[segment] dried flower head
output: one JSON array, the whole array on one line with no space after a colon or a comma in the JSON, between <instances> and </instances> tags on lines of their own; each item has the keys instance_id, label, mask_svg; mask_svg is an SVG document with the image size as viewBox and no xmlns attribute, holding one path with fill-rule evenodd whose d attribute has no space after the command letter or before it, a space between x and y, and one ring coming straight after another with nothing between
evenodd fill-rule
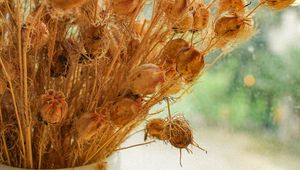
<instances>
[{"instance_id":1,"label":"dried flower head","mask_svg":"<svg viewBox=\"0 0 300 170\"><path fill-rule=\"evenodd\" d=\"M81 139L85 140L89 140L98 133L100 129L104 126L105 122L105 121L102 115L98 113L94 112L90 112L92 113L86 113L81 116L76 123L76 129L78 134L78 138Z\"/></svg>"},{"instance_id":2,"label":"dried flower head","mask_svg":"<svg viewBox=\"0 0 300 170\"><path fill-rule=\"evenodd\" d=\"M205 29L208 25L210 17L210 12L208 8L203 4L199 4L196 8L196 9L193 15L194 18L193 29L198 31L201 30Z\"/></svg>"},{"instance_id":3,"label":"dried flower head","mask_svg":"<svg viewBox=\"0 0 300 170\"><path fill-rule=\"evenodd\" d=\"M149 120L150 121L146 124L145 135L145 140L146 140L148 136L159 139L160 140L165 140L167 139L165 133L164 135L164 130L166 122L164 119L158 118L153 119Z\"/></svg>"},{"instance_id":4,"label":"dried flower head","mask_svg":"<svg viewBox=\"0 0 300 170\"><path fill-rule=\"evenodd\" d=\"M47 1L55 7L58 8L65 10L67 10L73 8L80 7L88 1L89 0L49 0Z\"/></svg>"},{"instance_id":5,"label":"dried flower head","mask_svg":"<svg viewBox=\"0 0 300 170\"><path fill-rule=\"evenodd\" d=\"M191 144L193 144L193 136L191 128L189 124L185 118L183 117L175 116L177 117L173 117L170 121L169 119L165 125L164 132L166 136L167 134L167 138L171 145L172 145L177 148L184 149L182 148L186 148Z\"/></svg>"},{"instance_id":6,"label":"dried flower head","mask_svg":"<svg viewBox=\"0 0 300 170\"><path fill-rule=\"evenodd\" d=\"M264 4L266 6L272 9L277 10L281 10L286 8L293 4L296 0L266 0L262 1Z\"/></svg>"},{"instance_id":7,"label":"dried flower head","mask_svg":"<svg viewBox=\"0 0 300 170\"><path fill-rule=\"evenodd\" d=\"M204 58L203 54L196 49L192 47L189 48L184 50L177 56L176 65L177 63L177 70L182 76L185 80L189 82L194 80L199 74L204 67L205 63L204 62Z\"/></svg>"},{"instance_id":8,"label":"dried flower head","mask_svg":"<svg viewBox=\"0 0 300 170\"><path fill-rule=\"evenodd\" d=\"M139 115L141 108L141 103L131 99L127 98L124 98L120 100L113 104L112 108L110 111L110 121L115 125L119 127L123 126L136 119Z\"/></svg>"},{"instance_id":9,"label":"dried flower head","mask_svg":"<svg viewBox=\"0 0 300 170\"><path fill-rule=\"evenodd\" d=\"M164 82L165 81L165 77L164 73L159 66L158 66L154 64L144 64L139 66L133 70L129 77L128 84L129 82L129 88L133 93L141 95L147 95L152 94L158 91L160 87Z\"/></svg>"},{"instance_id":10,"label":"dried flower head","mask_svg":"<svg viewBox=\"0 0 300 170\"><path fill-rule=\"evenodd\" d=\"M111 6L113 10L116 14L123 15L130 15L128 14L133 13L138 6L141 1L142 0L112 0L111 2Z\"/></svg>"},{"instance_id":11,"label":"dried flower head","mask_svg":"<svg viewBox=\"0 0 300 170\"><path fill-rule=\"evenodd\" d=\"M42 105L41 106L40 111L40 115L43 121L44 121L51 124L59 123L63 121L67 118L68 110L68 105L65 99L65 97L63 93L59 91L56 91L52 89L46 91L46 93L41 96Z\"/></svg>"}]
</instances>

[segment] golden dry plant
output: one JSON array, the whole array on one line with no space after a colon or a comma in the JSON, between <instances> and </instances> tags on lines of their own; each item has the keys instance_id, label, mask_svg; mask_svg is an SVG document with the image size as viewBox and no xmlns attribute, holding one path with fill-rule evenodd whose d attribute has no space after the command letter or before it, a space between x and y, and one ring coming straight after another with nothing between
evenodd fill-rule
<instances>
[{"instance_id":1,"label":"golden dry plant","mask_svg":"<svg viewBox=\"0 0 300 170\"><path fill-rule=\"evenodd\" d=\"M206 63L205 57L216 49L222 49L223 55L236 44L253 36L255 32L253 15L257 8L261 6L277 10L285 8L292 4L295 0L260 0L255 7L242 0L213 0L207 4L201 0L0 0L0 7L0 163L14 167L38 169L70 168L104 161L114 152L121 150L120 146L137 127L152 115L148 113L153 106L171 97L175 99L184 94L213 63ZM184 117L170 116L165 119L152 119L146 126L146 136L165 141L181 150L194 143L190 126Z\"/></svg>"}]
</instances>

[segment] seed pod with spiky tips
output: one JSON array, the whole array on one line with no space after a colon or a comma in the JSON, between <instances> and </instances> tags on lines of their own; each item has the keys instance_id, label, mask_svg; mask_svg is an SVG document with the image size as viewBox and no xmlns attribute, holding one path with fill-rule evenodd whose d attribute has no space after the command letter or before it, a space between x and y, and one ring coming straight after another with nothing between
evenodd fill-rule
<instances>
[{"instance_id":1,"label":"seed pod with spiky tips","mask_svg":"<svg viewBox=\"0 0 300 170\"><path fill-rule=\"evenodd\" d=\"M276 10L281 10L286 8L292 5L296 0L263 0L262 3L265 3L263 4L271 9Z\"/></svg>"},{"instance_id":2,"label":"seed pod with spiky tips","mask_svg":"<svg viewBox=\"0 0 300 170\"><path fill-rule=\"evenodd\" d=\"M224 16L218 19L216 22L214 29L214 31L217 37L222 38L224 38L228 40L242 38L240 37L244 36L249 33L250 36L251 32L251 27L252 29L251 19L248 19L243 17L236 14L228 16Z\"/></svg>"},{"instance_id":3,"label":"seed pod with spiky tips","mask_svg":"<svg viewBox=\"0 0 300 170\"><path fill-rule=\"evenodd\" d=\"M140 4L141 0L111 0L110 3L110 5L114 12L119 15L128 15L134 12L138 6Z\"/></svg>"},{"instance_id":4,"label":"seed pod with spiky tips","mask_svg":"<svg viewBox=\"0 0 300 170\"><path fill-rule=\"evenodd\" d=\"M190 145L194 143L193 141L193 137L192 130L189 124L185 118L180 116L175 116L177 117L172 117L171 120L167 120L167 123L165 124L164 133L167 137L168 142L175 147L181 149L186 148Z\"/></svg>"},{"instance_id":5,"label":"seed pod with spiky tips","mask_svg":"<svg viewBox=\"0 0 300 170\"><path fill-rule=\"evenodd\" d=\"M141 103L137 101L128 98L124 98L114 103L110 111L110 120L112 123L113 124L118 127L121 127L127 124L136 119L139 115L142 108L141 107Z\"/></svg>"},{"instance_id":6,"label":"seed pod with spiky tips","mask_svg":"<svg viewBox=\"0 0 300 170\"><path fill-rule=\"evenodd\" d=\"M198 7L197 5L195 11L193 15L194 19L193 25L193 29L197 31L200 31L206 28L208 25L210 17L210 12L208 8L203 4L199 4Z\"/></svg>"},{"instance_id":7,"label":"seed pod with spiky tips","mask_svg":"<svg viewBox=\"0 0 300 170\"><path fill-rule=\"evenodd\" d=\"M95 112L90 112L92 113L86 113L81 116L76 123L76 128L78 136L79 139L88 140L89 140L99 132L99 131L105 124L105 120L103 116L99 113Z\"/></svg>"},{"instance_id":8,"label":"seed pod with spiky tips","mask_svg":"<svg viewBox=\"0 0 300 170\"><path fill-rule=\"evenodd\" d=\"M47 1L55 7L58 8L65 10L71 9L73 8L80 7L88 1L90 0L49 0Z\"/></svg>"},{"instance_id":9,"label":"seed pod with spiky tips","mask_svg":"<svg viewBox=\"0 0 300 170\"><path fill-rule=\"evenodd\" d=\"M177 70L187 82L191 82L191 81L195 80L201 71L204 67L205 63L204 62L204 55L196 49L192 47L189 48L184 50L177 56L176 62L177 66Z\"/></svg>"},{"instance_id":10,"label":"seed pod with spiky tips","mask_svg":"<svg viewBox=\"0 0 300 170\"><path fill-rule=\"evenodd\" d=\"M67 117L68 109L68 105L65 99L65 97L63 93L59 91L56 91L52 89L46 91L46 93L41 96L42 105L41 106L40 111L40 115L43 121L44 121L51 124L60 123L66 119Z\"/></svg>"},{"instance_id":11,"label":"seed pod with spiky tips","mask_svg":"<svg viewBox=\"0 0 300 170\"><path fill-rule=\"evenodd\" d=\"M165 134L164 133L164 129L167 122L163 119L159 118L156 118L151 120L146 124L145 135L145 139L143 140L147 140L147 138L148 136L159 139L160 140L165 140L167 139Z\"/></svg>"},{"instance_id":12,"label":"seed pod with spiky tips","mask_svg":"<svg viewBox=\"0 0 300 170\"><path fill-rule=\"evenodd\" d=\"M165 78L164 71L158 66L154 64L143 64L134 69L130 75L129 76L128 82L129 84L129 88L133 93L141 95L147 95L156 93L159 89L161 85L165 82Z\"/></svg>"}]
</instances>

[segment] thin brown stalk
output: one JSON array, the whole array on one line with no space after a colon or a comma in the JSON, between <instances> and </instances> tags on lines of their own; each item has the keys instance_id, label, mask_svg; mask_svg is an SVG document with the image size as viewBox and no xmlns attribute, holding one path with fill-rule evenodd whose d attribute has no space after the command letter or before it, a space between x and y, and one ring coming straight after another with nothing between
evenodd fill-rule
<instances>
[{"instance_id":1,"label":"thin brown stalk","mask_svg":"<svg viewBox=\"0 0 300 170\"><path fill-rule=\"evenodd\" d=\"M152 141L142 143L129 146L121 148L116 149L115 151L125 150L128 149L136 147L141 146L147 145L156 142L154 140Z\"/></svg>"}]
</instances>

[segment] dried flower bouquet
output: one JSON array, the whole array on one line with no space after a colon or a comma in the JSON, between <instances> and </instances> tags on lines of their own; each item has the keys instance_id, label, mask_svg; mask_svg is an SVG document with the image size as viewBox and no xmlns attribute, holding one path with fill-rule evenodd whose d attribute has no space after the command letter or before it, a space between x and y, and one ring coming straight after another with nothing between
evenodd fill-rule
<instances>
[{"instance_id":1,"label":"dried flower bouquet","mask_svg":"<svg viewBox=\"0 0 300 170\"><path fill-rule=\"evenodd\" d=\"M15 167L43 169L75 167L98 162L103 163L107 157L116 151L137 126L150 116L149 109L160 102L168 102L169 115L164 119L155 118L146 122L145 140L150 138L164 141L177 148L189 151L188 145L198 146L193 139L192 131L187 120L182 116L171 115L169 97L178 98L192 86L201 74L238 43L254 35L255 29L252 17L257 8L261 6L276 10L285 8L292 4L295 0L261 0L255 7L242 0L213 0L207 4L200 0L69 0L0 0L0 147L0 163ZM205 63L205 57L218 48L223 52L211 63ZM151 10L151 16L144 15L146 7Z\"/></svg>"}]
</instances>

